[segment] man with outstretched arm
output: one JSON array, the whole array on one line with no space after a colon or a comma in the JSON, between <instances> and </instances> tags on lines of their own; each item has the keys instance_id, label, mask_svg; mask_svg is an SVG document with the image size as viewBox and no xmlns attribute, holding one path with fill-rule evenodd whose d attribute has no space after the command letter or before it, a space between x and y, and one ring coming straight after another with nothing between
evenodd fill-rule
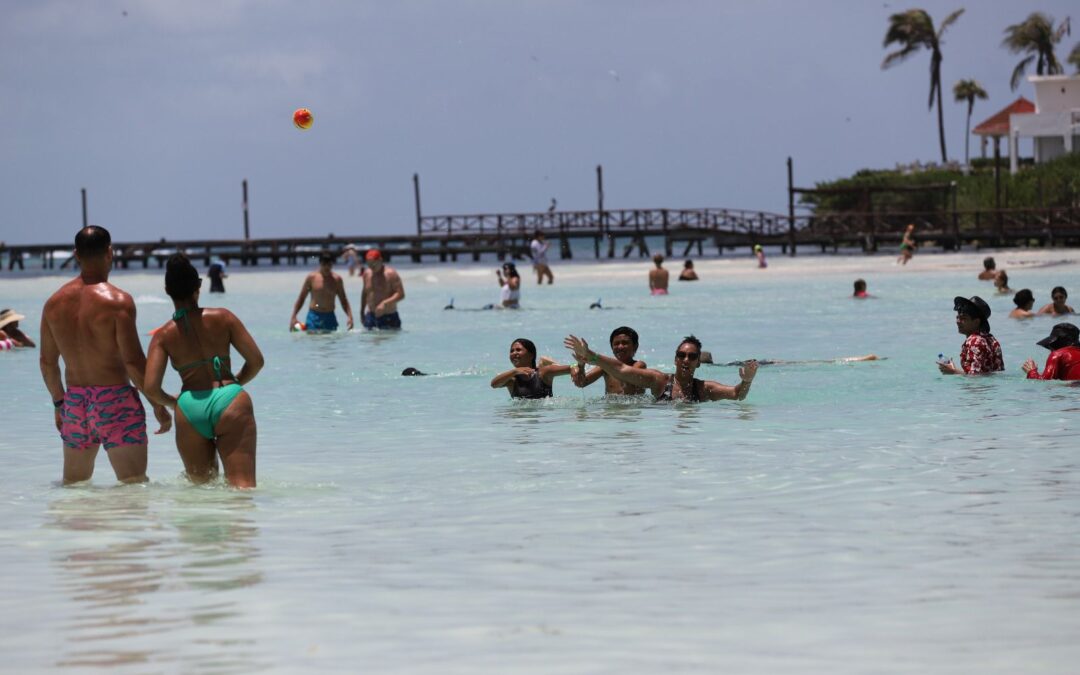
<instances>
[{"instance_id":1,"label":"man with outstretched arm","mask_svg":"<svg viewBox=\"0 0 1080 675\"><path fill-rule=\"evenodd\" d=\"M564 341L564 345L573 352L578 361L592 363L623 382L650 390L657 401L679 401L698 402L720 400L742 400L746 398L758 367L757 360L747 360L739 370L740 384L732 386L713 381L696 379L694 374L700 363L702 349L700 341L692 335L684 338L675 352L676 373L670 375L650 368L640 369L626 364L613 357L598 354L590 349L586 341L570 334Z\"/></svg>"},{"instance_id":2,"label":"man with outstretched arm","mask_svg":"<svg viewBox=\"0 0 1080 675\"><path fill-rule=\"evenodd\" d=\"M586 372L584 362L579 362L577 367L571 373L574 384L579 388L588 386L595 382L603 376L605 383L605 394L610 395L639 395L645 392L643 388L626 383L604 371L602 367L595 367ZM612 332L609 341L614 357L623 364L640 369L648 367L646 363L635 358L639 343L639 337L635 330L626 326L620 326Z\"/></svg>"},{"instance_id":3,"label":"man with outstretched arm","mask_svg":"<svg viewBox=\"0 0 1080 675\"><path fill-rule=\"evenodd\" d=\"M62 438L64 455L63 480L65 484L90 480L99 448L104 446L118 480L127 483L147 481L147 442L145 412L137 391L143 391L146 360L136 329L136 311L132 296L107 282L113 259L110 235L104 227L88 226L79 231L75 239L75 256L80 268L80 276L65 284L46 301L42 316L40 365L43 378L54 404L56 426ZM163 406L154 405L153 410L160 427L156 433L163 434L172 427L171 415ZM62 357L64 362L63 375L58 364Z\"/></svg>"},{"instance_id":4,"label":"man with outstretched arm","mask_svg":"<svg viewBox=\"0 0 1080 675\"><path fill-rule=\"evenodd\" d=\"M304 329L310 332L332 332L337 330L338 326L335 310L335 299L340 299L342 306L347 318L347 330L353 330L353 315L345 293L344 282L341 276L331 270L336 256L324 250L320 255L318 270L307 275L292 313L289 325L291 330L297 330L297 317L303 306L305 300L310 293L311 299Z\"/></svg>"}]
</instances>

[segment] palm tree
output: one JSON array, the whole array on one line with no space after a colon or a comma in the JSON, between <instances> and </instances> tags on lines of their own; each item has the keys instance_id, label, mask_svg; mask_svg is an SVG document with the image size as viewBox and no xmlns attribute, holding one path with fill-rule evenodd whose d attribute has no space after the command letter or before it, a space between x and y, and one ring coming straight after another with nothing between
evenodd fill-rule
<instances>
[{"instance_id":1,"label":"palm tree","mask_svg":"<svg viewBox=\"0 0 1080 675\"><path fill-rule=\"evenodd\" d=\"M1017 88L1024 76L1025 71L1032 61L1036 61L1036 75L1062 74L1064 70L1054 53L1054 47L1063 37L1071 32L1070 20L1068 16L1055 28L1053 19L1039 12L1032 12L1025 21L1007 27L1002 45L1008 48L1014 54L1025 53L1029 54L1018 63L1014 69L1010 83L1012 90Z\"/></svg>"},{"instance_id":2,"label":"palm tree","mask_svg":"<svg viewBox=\"0 0 1080 675\"><path fill-rule=\"evenodd\" d=\"M1080 43L1077 43L1074 47L1067 60L1073 65L1077 68L1077 72L1080 73Z\"/></svg>"},{"instance_id":3,"label":"palm tree","mask_svg":"<svg viewBox=\"0 0 1080 675\"><path fill-rule=\"evenodd\" d=\"M973 80L960 80L954 84L953 90L955 102L961 102L966 101L968 105L967 112L967 132L965 138L965 165L969 165L970 120L975 100L980 99L984 100L988 98L987 93L977 81Z\"/></svg>"},{"instance_id":4,"label":"palm tree","mask_svg":"<svg viewBox=\"0 0 1080 675\"><path fill-rule=\"evenodd\" d=\"M901 48L886 56L882 63L882 69L886 69L895 64L901 62L917 51L924 48L931 51L931 77L929 101L928 107L932 109L936 94L938 111L939 138L942 162L947 162L943 115L941 77L941 68L942 56L940 48L945 30L959 18L965 9L956 10L945 18L939 29L935 30L933 20L925 10L913 9L889 16L889 25L882 47L887 47L892 44L897 44Z\"/></svg>"}]
</instances>

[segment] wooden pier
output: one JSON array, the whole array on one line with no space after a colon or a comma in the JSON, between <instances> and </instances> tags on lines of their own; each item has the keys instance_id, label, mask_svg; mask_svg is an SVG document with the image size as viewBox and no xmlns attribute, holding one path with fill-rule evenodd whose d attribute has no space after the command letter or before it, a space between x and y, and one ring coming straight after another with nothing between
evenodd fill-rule
<instances>
[{"instance_id":1,"label":"wooden pier","mask_svg":"<svg viewBox=\"0 0 1080 675\"><path fill-rule=\"evenodd\" d=\"M322 249L339 254L349 242L361 249L378 248L388 260L456 262L460 259L479 261L486 255L502 260L529 258L529 243L537 231L543 232L563 260L574 257L573 240L591 240L594 259L651 255L650 244L658 242L666 256L721 255L727 250L749 249L756 244L778 247L793 255L800 246L824 251L856 248L869 252L898 245L905 225L915 223L918 242L952 251L961 247L1044 246L1080 246L1080 207L1031 209L943 210L915 213L888 212L791 215L719 208L556 211L532 213L420 216L417 235L367 235L218 240L167 240L114 243L115 265L120 268L163 266L167 257L178 250L207 265L213 257L242 265L309 265ZM36 263L45 269L64 268L72 264L70 243L10 246L0 249L8 270Z\"/></svg>"}]
</instances>

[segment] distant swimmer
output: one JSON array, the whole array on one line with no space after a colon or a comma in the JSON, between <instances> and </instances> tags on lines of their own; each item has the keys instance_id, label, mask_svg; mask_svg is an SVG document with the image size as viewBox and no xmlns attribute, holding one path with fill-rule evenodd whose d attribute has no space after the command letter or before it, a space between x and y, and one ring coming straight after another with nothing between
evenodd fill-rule
<instances>
[{"instance_id":1,"label":"distant swimmer","mask_svg":"<svg viewBox=\"0 0 1080 675\"><path fill-rule=\"evenodd\" d=\"M1075 313L1072 307L1066 304L1068 294L1064 287L1059 286L1053 288L1051 292L1052 302L1044 306L1038 310L1037 314L1049 314L1056 317Z\"/></svg>"},{"instance_id":2,"label":"distant swimmer","mask_svg":"<svg viewBox=\"0 0 1080 675\"><path fill-rule=\"evenodd\" d=\"M739 369L740 383L734 386L725 385L718 382L693 378L694 374L699 365L702 351L700 340L691 335L683 339L675 353L675 374L668 374L650 368L640 369L626 364L613 357L598 354L590 349L584 339L571 335L564 340L565 346L573 352L576 359L600 366L605 372L628 384L650 390L657 401L679 401L698 402L720 400L742 400L746 398L759 366L755 360L749 360Z\"/></svg>"},{"instance_id":3,"label":"distant swimmer","mask_svg":"<svg viewBox=\"0 0 1080 675\"><path fill-rule=\"evenodd\" d=\"M767 268L768 266L765 253L761 245L754 245L753 250L755 256L758 262L758 268L761 269Z\"/></svg>"},{"instance_id":4,"label":"distant swimmer","mask_svg":"<svg viewBox=\"0 0 1080 675\"><path fill-rule=\"evenodd\" d=\"M338 257L346 263L350 277L355 276L358 270L362 273L363 264L360 259L358 250L355 244L349 243L343 249Z\"/></svg>"},{"instance_id":5,"label":"distant swimmer","mask_svg":"<svg viewBox=\"0 0 1080 675\"><path fill-rule=\"evenodd\" d=\"M954 307L958 332L967 336L961 350L961 366L957 367L951 359L937 362L941 374L951 374L970 375L985 374L1004 370L1003 356L1000 344L990 332L989 318L991 311L987 303L976 295L969 299L957 296L954 300Z\"/></svg>"},{"instance_id":6,"label":"distant swimmer","mask_svg":"<svg viewBox=\"0 0 1080 675\"><path fill-rule=\"evenodd\" d=\"M1008 276L1005 270L999 270L994 279L994 285L998 294L1008 294L1014 291L1008 287Z\"/></svg>"},{"instance_id":7,"label":"distant swimmer","mask_svg":"<svg viewBox=\"0 0 1080 675\"><path fill-rule=\"evenodd\" d=\"M496 270L497 280L501 290L500 297L501 307L508 309L519 309L521 279L514 263L510 262L506 262L502 266L500 270Z\"/></svg>"},{"instance_id":8,"label":"distant swimmer","mask_svg":"<svg viewBox=\"0 0 1080 675\"><path fill-rule=\"evenodd\" d=\"M1080 330L1076 325L1069 323L1060 323L1054 326L1049 336L1035 343L1051 351L1041 375L1035 362L1032 358L1026 360L1022 366L1022 370L1027 374L1027 379L1060 380L1080 380Z\"/></svg>"},{"instance_id":9,"label":"distant swimmer","mask_svg":"<svg viewBox=\"0 0 1080 675\"><path fill-rule=\"evenodd\" d=\"M401 328L401 320L397 310L397 304L406 297L402 281L396 270L385 264L380 251L372 248L364 255L368 268L363 272L362 277L364 283L361 300L361 314L363 326L368 329L387 329L396 330Z\"/></svg>"},{"instance_id":10,"label":"distant swimmer","mask_svg":"<svg viewBox=\"0 0 1080 675\"><path fill-rule=\"evenodd\" d=\"M600 309L600 310L604 309L602 305L601 298L598 298L595 302L590 304L589 308L590 310L595 309Z\"/></svg>"},{"instance_id":11,"label":"distant swimmer","mask_svg":"<svg viewBox=\"0 0 1080 675\"><path fill-rule=\"evenodd\" d=\"M867 282L863 279L857 279L854 283L854 287L853 298L858 299L866 299L874 297L867 292Z\"/></svg>"},{"instance_id":12,"label":"distant swimmer","mask_svg":"<svg viewBox=\"0 0 1080 675\"><path fill-rule=\"evenodd\" d=\"M679 276L677 281L697 281L699 278L695 270L693 261L688 259L684 263L684 267Z\"/></svg>"},{"instance_id":13,"label":"distant swimmer","mask_svg":"<svg viewBox=\"0 0 1080 675\"><path fill-rule=\"evenodd\" d=\"M42 311L40 357L42 376L53 401L56 427L62 437L64 457L63 482L67 484L91 479L98 449L103 446L118 480L127 483L146 481L147 451L146 415L137 390L144 390L146 360L136 327L136 309L132 296L107 282L113 263L112 239L105 227L90 226L80 229L75 238L75 257L80 269L79 277L65 284L48 299ZM153 405L153 410L160 427L156 433L166 433L172 426L171 416L165 406ZM59 364L61 357L64 362L63 374Z\"/></svg>"},{"instance_id":14,"label":"distant swimmer","mask_svg":"<svg viewBox=\"0 0 1080 675\"><path fill-rule=\"evenodd\" d=\"M228 485L239 488L256 488L256 452L257 430L252 400L244 388L264 366L264 356L243 323L228 309L199 307L201 280L186 255L174 254L166 261L165 290L173 301L175 311L170 322L156 332L149 346L146 369L147 398L174 409L176 419L176 445L189 479L196 483L205 483L217 477L219 456ZM181 391L176 398L161 389L166 368L170 360L181 378ZM232 348L244 359L243 366L234 375L231 360Z\"/></svg>"},{"instance_id":15,"label":"distant swimmer","mask_svg":"<svg viewBox=\"0 0 1080 675\"><path fill-rule=\"evenodd\" d=\"M897 264L906 265L913 256L917 246L914 234L915 225L912 223L907 225L900 244L900 254L897 260Z\"/></svg>"},{"instance_id":16,"label":"distant swimmer","mask_svg":"<svg viewBox=\"0 0 1080 675\"><path fill-rule=\"evenodd\" d=\"M571 374L572 366L557 364L545 359L537 366L537 352L534 342L520 337L511 343L509 357L513 368L497 375L491 380L490 387L495 388L507 388L512 398L537 399L553 396L552 384L554 377Z\"/></svg>"},{"instance_id":17,"label":"distant swimmer","mask_svg":"<svg viewBox=\"0 0 1080 675\"><path fill-rule=\"evenodd\" d=\"M342 277L332 271L335 258L333 254L324 251L319 258L319 269L307 275L293 310L289 324L290 330L295 330L298 324L297 317L309 293L311 298L305 326L308 332L331 332L337 330L338 324L335 312L335 299L340 299L342 306L347 318L347 330L353 330L353 316L346 294Z\"/></svg>"},{"instance_id":18,"label":"distant swimmer","mask_svg":"<svg viewBox=\"0 0 1080 675\"><path fill-rule=\"evenodd\" d=\"M978 280L994 280L997 274L995 258L987 256L989 257L984 258L983 263L984 268L978 275Z\"/></svg>"},{"instance_id":19,"label":"distant swimmer","mask_svg":"<svg viewBox=\"0 0 1080 675\"><path fill-rule=\"evenodd\" d=\"M228 277L226 270L226 263L220 258L216 257L211 260L207 274L210 279L210 287L209 292L214 293L224 293L225 291L223 280Z\"/></svg>"},{"instance_id":20,"label":"distant swimmer","mask_svg":"<svg viewBox=\"0 0 1080 675\"><path fill-rule=\"evenodd\" d=\"M5 340L11 343L11 347L34 348L36 345L33 340L26 335L19 327L19 322L26 317L17 313L10 309L4 309L0 311L0 340Z\"/></svg>"},{"instance_id":21,"label":"distant swimmer","mask_svg":"<svg viewBox=\"0 0 1080 675\"><path fill-rule=\"evenodd\" d=\"M455 309L454 304L454 298L451 298L449 302L445 307L444 305L444 310L451 310Z\"/></svg>"},{"instance_id":22,"label":"distant swimmer","mask_svg":"<svg viewBox=\"0 0 1080 675\"><path fill-rule=\"evenodd\" d=\"M421 371L414 367L407 367L402 371L401 376L425 376L428 374Z\"/></svg>"},{"instance_id":23,"label":"distant swimmer","mask_svg":"<svg viewBox=\"0 0 1080 675\"><path fill-rule=\"evenodd\" d=\"M628 384L609 374L600 367L595 367L586 373L584 362L579 362L577 367L572 374L572 380L579 388L589 386L603 376L605 383L605 394L610 395L639 395L644 393L644 389L639 386ZM646 363L635 358L636 352L639 346L639 336L635 330L626 326L620 326L612 331L609 341L614 357L623 364L635 368L643 369L647 367Z\"/></svg>"},{"instance_id":24,"label":"distant swimmer","mask_svg":"<svg viewBox=\"0 0 1080 675\"><path fill-rule=\"evenodd\" d=\"M668 295L669 271L663 268L664 256L657 252L653 257L655 268L650 270L648 276L650 291L652 295Z\"/></svg>"},{"instance_id":25,"label":"distant swimmer","mask_svg":"<svg viewBox=\"0 0 1080 675\"><path fill-rule=\"evenodd\" d=\"M1034 318L1035 314L1032 310L1034 303L1034 297L1031 289L1022 289L1014 295L1013 301L1016 306L1009 314L1009 318L1020 319Z\"/></svg>"}]
</instances>

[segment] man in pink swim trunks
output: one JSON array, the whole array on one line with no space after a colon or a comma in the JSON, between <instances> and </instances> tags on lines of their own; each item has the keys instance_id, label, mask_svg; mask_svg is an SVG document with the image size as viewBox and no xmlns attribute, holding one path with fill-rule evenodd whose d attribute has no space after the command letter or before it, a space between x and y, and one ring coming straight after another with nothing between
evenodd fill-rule
<instances>
[{"instance_id":1,"label":"man in pink swim trunks","mask_svg":"<svg viewBox=\"0 0 1080 675\"><path fill-rule=\"evenodd\" d=\"M63 440L64 463L63 480L65 484L88 480L92 476L99 447L104 446L118 480L126 483L147 481L147 438L144 408L136 390L142 390L146 360L135 325L135 305L130 295L107 282L113 259L110 234L103 227L89 226L80 230L75 239L75 255L81 270L80 276L64 285L48 299L43 309L40 364L43 378L53 400L56 426ZM171 416L163 406L153 406L160 427L157 433L166 433L171 427ZM60 357L65 361L63 377L59 365Z\"/></svg>"}]
</instances>

